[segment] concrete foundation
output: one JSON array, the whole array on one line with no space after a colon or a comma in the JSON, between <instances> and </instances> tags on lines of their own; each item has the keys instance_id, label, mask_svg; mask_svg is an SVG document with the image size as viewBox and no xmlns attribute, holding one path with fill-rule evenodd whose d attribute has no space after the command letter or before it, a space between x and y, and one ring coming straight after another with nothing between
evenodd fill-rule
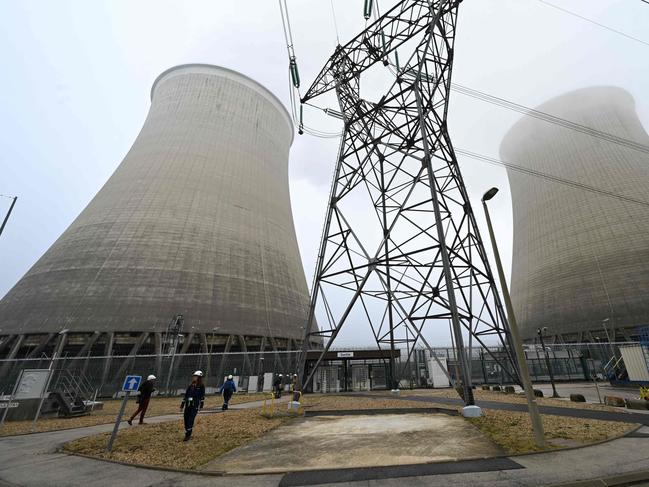
<instances>
[{"instance_id":1,"label":"concrete foundation","mask_svg":"<svg viewBox=\"0 0 649 487\"><path fill-rule=\"evenodd\" d=\"M442 414L413 413L345 416L318 416L302 419L289 425L280 427L261 438L247 445L236 449L203 467L207 471L224 471L228 473L256 473L288 471L410 464L493 456L503 453L493 443L468 422L459 417Z\"/></svg>"}]
</instances>

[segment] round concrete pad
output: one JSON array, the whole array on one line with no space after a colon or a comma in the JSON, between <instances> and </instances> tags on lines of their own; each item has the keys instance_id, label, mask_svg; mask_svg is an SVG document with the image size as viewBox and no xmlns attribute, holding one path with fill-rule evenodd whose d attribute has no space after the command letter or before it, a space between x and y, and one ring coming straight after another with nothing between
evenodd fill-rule
<instances>
[{"instance_id":1,"label":"round concrete pad","mask_svg":"<svg viewBox=\"0 0 649 487\"><path fill-rule=\"evenodd\" d=\"M300 419L272 431L265 436L245 446L235 449L216 460L205 465L202 470L232 473L261 473L293 471L308 469L326 469L409 464L492 456L503 453L476 428L463 418L442 414L385 414L342 416L319 416Z\"/></svg>"}]
</instances>

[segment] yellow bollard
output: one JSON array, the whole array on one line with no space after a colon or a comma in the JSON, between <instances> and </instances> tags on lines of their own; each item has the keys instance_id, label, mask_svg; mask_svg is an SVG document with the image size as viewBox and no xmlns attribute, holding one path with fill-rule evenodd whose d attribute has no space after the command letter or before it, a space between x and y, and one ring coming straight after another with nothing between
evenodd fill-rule
<instances>
[{"instance_id":1,"label":"yellow bollard","mask_svg":"<svg viewBox=\"0 0 649 487\"><path fill-rule=\"evenodd\" d=\"M269 395L264 398L264 402L262 408L262 415L267 415L272 417L275 407L275 397L274 393L270 393ZM269 401L268 401L270 398L270 407L268 407Z\"/></svg>"}]
</instances>

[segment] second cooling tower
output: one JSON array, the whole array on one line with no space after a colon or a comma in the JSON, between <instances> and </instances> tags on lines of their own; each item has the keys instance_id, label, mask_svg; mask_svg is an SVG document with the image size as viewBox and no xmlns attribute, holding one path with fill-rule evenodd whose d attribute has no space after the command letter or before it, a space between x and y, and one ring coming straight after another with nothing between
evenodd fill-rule
<instances>
[{"instance_id":1,"label":"second cooling tower","mask_svg":"<svg viewBox=\"0 0 649 487\"><path fill-rule=\"evenodd\" d=\"M611 135L607 137L590 135L530 117L522 118L508 133L501 146L501 156L505 161L535 171L537 175L508 169L513 205L514 242L511 290L516 314L525 338L534 338L538 328L547 327L549 334L559 336L568 341L627 340L639 332L640 327L649 324L649 214L647 190L649 183L649 138L636 114L634 98L622 89L611 87L594 87L571 92L544 103L537 109ZM561 178L563 182L539 177L538 173Z\"/></svg>"},{"instance_id":2,"label":"second cooling tower","mask_svg":"<svg viewBox=\"0 0 649 487\"><path fill-rule=\"evenodd\" d=\"M69 352L102 344L100 353L133 353L136 345L141 353L153 353L173 316L185 316L186 350L204 350L208 341L222 351L227 336L246 337L248 349L259 350L260 338L270 338L279 347L295 349L290 340L301 340L310 302L295 234L288 188L288 156L293 137L292 121L281 103L264 87L242 74L212 65L183 65L167 70L156 79L151 92L151 108L142 129L126 157L101 190L65 232L0 302L0 325L3 335L11 335L10 355L19 356L49 347L60 332L64 332Z\"/></svg>"}]
</instances>

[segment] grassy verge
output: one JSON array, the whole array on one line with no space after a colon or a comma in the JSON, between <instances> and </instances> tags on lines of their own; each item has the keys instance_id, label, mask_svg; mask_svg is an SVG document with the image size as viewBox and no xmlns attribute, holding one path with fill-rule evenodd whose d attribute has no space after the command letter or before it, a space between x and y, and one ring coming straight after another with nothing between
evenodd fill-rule
<instances>
[{"instance_id":1,"label":"grassy verge","mask_svg":"<svg viewBox=\"0 0 649 487\"><path fill-rule=\"evenodd\" d=\"M548 398L537 398L537 404L544 406L552 406L577 409L603 410L619 412L621 408L615 408L598 404L586 403L578 403L567 400ZM526 399L524 395L520 394L506 394L502 392L492 391L487 391L476 389L474 392L474 396L477 401L488 401L508 403L518 403L522 404L526 403ZM459 399L458 394L452 389L422 389L409 391L407 390L401 391L401 397L418 396L422 396L434 398L437 397Z\"/></svg>"},{"instance_id":2,"label":"grassy verge","mask_svg":"<svg viewBox=\"0 0 649 487\"><path fill-rule=\"evenodd\" d=\"M38 419L36 432L41 432L98 425L114 422L122 403L121 399L110 399L105 401L102 409L94 411L89 415L80 417L68 418L54 418ZM168 414L179 413L180 397L153 397L147 411L146 417L150 417ZM0 430L0 437L21 434L31 432L32 421L26 421L6 422ZM263 400L265 394L236 394L231 401L231 405L247 402ZM206 397L205 408L221 407L222 397L211 395ZM128 400L125 416L129 416L138 408L134 397Z\"/></svg>"},{"instance_id":3,"label":"grassy verge","mask_svg":"<svg viewBox=\"0 0 649 487\"><path fill-rule=\"evenodd\" d=\"M135 464L182 469L193 469L208 462L233 449L263 435L288 420L287 418L265 418L261 416L258 409L250 410L232 410L225 414L199 414L195 424L193 438L187 442L182 441L184 433L182 420L146 425L121 431L115 441L112 455L105 451L110 434L107 433L79 439L65 444L62 450L73 453L78 453Z\"/></svg>"},{"instance_id":4,"label":"grassy verge","mask_svg":"<svg viewBox=\"0 0 649 487\"><path fill-rule=\"evenodd\" d=\"M542 417L545 434L549 449L590 444L627 433L638 426L626 423L544 415ZM540 451L534 442L533 431L528 413L487 410L483 410L483 417L468 420L508 454L517 454Z\"/></svg>"},{"instance_id":5,"label":"grassy verge","mask_svg":"<svg viewBox=\"0 0 649 487\"><path fill-rule=\"evenodd\" d=\"M453 406L416 401L410 401L399 399L344 396L317 394L304 396L302 407L304 411L343 410L384 409L417 408L427 408L437 407L449 409L454 409Z\"/></svg>"}]
</instances>

